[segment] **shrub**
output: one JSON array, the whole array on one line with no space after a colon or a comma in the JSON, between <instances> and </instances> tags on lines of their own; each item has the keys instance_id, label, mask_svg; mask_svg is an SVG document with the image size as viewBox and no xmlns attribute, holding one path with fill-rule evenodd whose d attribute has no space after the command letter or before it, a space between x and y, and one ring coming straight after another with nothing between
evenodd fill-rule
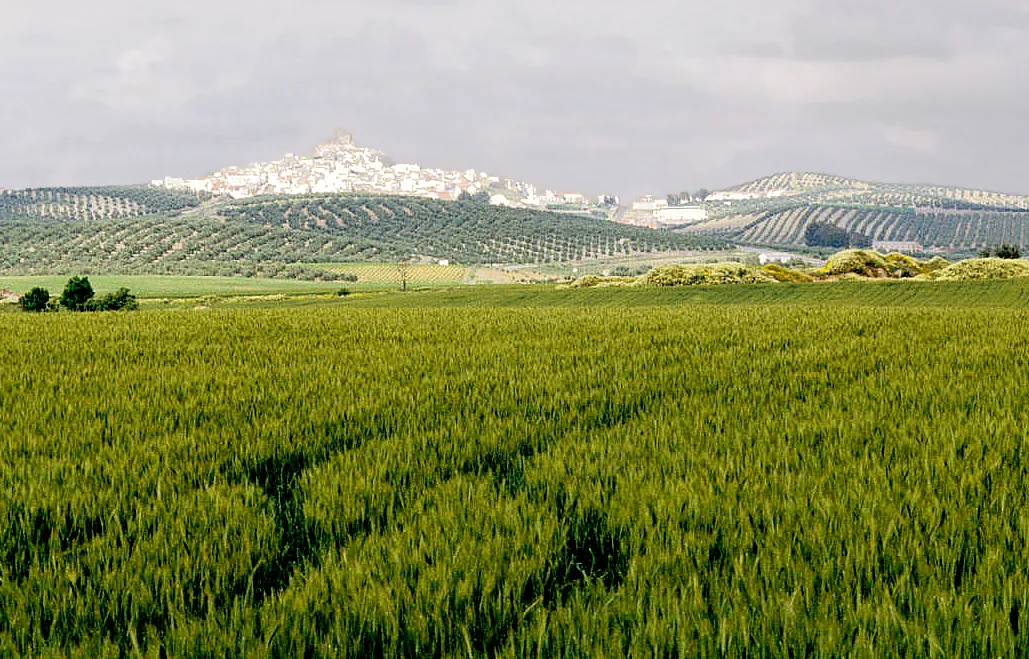
<instances>
[{"instance_id":1,"label":"shrub","mask_svg":"<svg viewBox=\"0 0 1029 659\"><path fill-rule=\"evenodd\" d=\"M883 256L873 250L855 249L842 251L832 255L824 267L819 270L819 274L830 276L851 273L868 277L881 276L887 272L887 264Z\"/></svg>"},{"instance_id":2,"label":"shrub","mask_svg":"<svg viewBox=\"0 0 1029 659\"><path fill-rule=\"evenodd\" d=\"M23 310L30 312L42 312L46 310L50 301L50 294L48 290L40 287L34 287L20 298L19 302Z\"/></svg>"},{"instance_id":3,"label":"shrub","mask_svg":"<svg viewBox=\"0 0 1029 659\"><path fill-rule=\"evenodd\" d=\"M939 270L933 274L933 278L939 280L973 280L1006 279L1029 277L1029 264L1023 261L997 258L982 258L978 259L969 259Z\"/></svg>"},{"instance_id":4,"label":"shrub","mask_svg":"<svg viewBox=\"0 0 1029 659\"><path fill-rule=\"evenodd\" d=\"M930 260L922 263L922 269L924 273L929 274L941 270L950 266L950 262L937 255Z\"/></svg>"},{"instance_id":5,"label":"shrub","mask_svg":"<svg viewBox=\"0 0 1029 659\"><path fill-rule=\"evenodd\" d=\"M583 288L598 287L621 286L627 286L634 285L637 281L635 277L621 276L615 276L603 277L596 275L584 275L570 284L569 288Z\"/></svg>"},{"instance_id":6,"label":"shrub","mask_svg":"<svg viewBox=\"0 0 1029 659\"><path fill-rule=\"evenodd\" d=\"M109 311L134 310L138 308L138 303L134 295L131 294L128 289L123 287L114 293L107 294L99 298L95 298L88 301L85 306L85 311Z\"/></svg>"},{"instance_id":7,"label":"shrub","mask_svg":"<svg viewBox=\"0 0 1029 659\"><path fill-rule=\"evenodd\" d=\"M580 277L570 284L568 285L572 288L588 288L596 286L600 283L601 279L598 275L585 275Z\"/></svg>"},{"instance_id":8,"label":"shrub","mask_svg":"<svg viewBox=\"0 0 1029 659\"><path fill-rule=\"evenodd\" d=\"M654 267L649 265L641 265L634 268L631 268L627 266L621 266L615 267L612 271L613 276L629 277L643 275L650 271Z\"/></svg>"},{"instance_id":9,"label":"shrub","mask_svg":"<svg viewBox=\"0 0 1029 659\"><path fill-rule=\"evenodd\" d=\"M1021 252L1019 247L1015 245L1009 245L1005 243L999 247L994 249L986 248L979 251L979 258L989 258L992 256L1003 259L1017 259L1021 258Z\"/></svg>"},{"instance_id":10,"label":"shrub","mask_svg":"<svg viewBox=\"0 0 1029 659\"><path fill-rule=\"evenodd\" d=\"M887 272L890 276L904 278L917 276L924 273L924 269L921 263L917 260L907 255L896 252L888 253L884 258Z\"/></svg>"},{"instance_id":11,"label":"shrub","mask_svg":"<svg viewBox=\"0 0 1029 659\"><path fill-rule=\"evenodd\" d=\"M637 280L639 285L648 286L681 286L723 284L776 283L776 278L758 268L737 263L714 263L712 264L686 264L662 266L655 268Z\"/></svg>"},{"instance_id":12,"label":"shrub","mask_svg":"<svg viewBox=\"0 0 1029 659\"><path fill-rule=\"evenodd\" d=\"M1019 259L1021 255L1020 249L1014 245L1003 244L1002 246L995 251L995 255L999 258L1006 259Z\"/></svg>"},{"instance_id":13,"label":"shrub","mask_svg":"<svg viewBox=\"0 0 1029 659\"><path fill-rule=\"evenodd\" d=\"M810 275L783 267L782 265L770 263L762 267L762 271L773 277L777 281L783 283L803 283L812 282L813 278Z\"/></svg>"}]
</instances>

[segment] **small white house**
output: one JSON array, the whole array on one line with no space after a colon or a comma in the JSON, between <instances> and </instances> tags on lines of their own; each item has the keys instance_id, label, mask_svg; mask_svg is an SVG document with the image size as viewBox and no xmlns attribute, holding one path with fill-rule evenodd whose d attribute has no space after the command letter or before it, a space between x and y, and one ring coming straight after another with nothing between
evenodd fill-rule
<instances>
[{"instance_id":1,"label":"small white house","mask_svg":"<svg viewBox=\"0 0 1029 659\"><path fill-rule=\"evenodd\" d=\"M654 215L654 220L660 224L685 224L701 222L707 220L707 212L705 207L701 205L689 205L685 206L667 206L657 208Z\"/></svg>"},{"instance_id":2,"label":"small white house","mask_svg":"<svg viewBox=\"0 0 1029 659\"><path fill-rule=\"evenodd\" d=\"M881 253L889 252L912 253L920 253L924 251L924 247L919 242L913 241L872 241L872 248Z\"/></svg>"},{"instance_id":3,"label":"small white house","mask_svg":"<svg viewBox=\"0 0 1029 659\"><path fill-rule=\"evenodd\" d=\"M759 263L762 265L773 263L785 264L796 258L796 255L784 252L761 252L758 257Z\"/></svg>"},{"instance_id":4,"label":"small white house","mask_svg":"<svg viewBox=\"0 0 1029 659\"><path fill-rule=\"evenodd\" d=\"M667 200L663 199L656 200L652 195L646 195L638 198L632 205L632 210L637 211L647 211L654 212L662 208L668 207Z\"/></svg>"}]
</instances>

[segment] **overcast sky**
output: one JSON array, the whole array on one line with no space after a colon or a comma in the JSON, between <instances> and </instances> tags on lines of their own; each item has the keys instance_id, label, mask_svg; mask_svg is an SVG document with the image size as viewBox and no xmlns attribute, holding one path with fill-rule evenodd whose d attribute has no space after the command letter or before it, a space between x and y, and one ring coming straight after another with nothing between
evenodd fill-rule
<instances>
[{"instance_id":1,"label":"overcast sky","mask_svg":"<svg viewBox=\"0 0 1029 659\"><path fill-rule=\"evenodd\" d=\"M0 20L0 187L134 183L169 175L194 177L231 165L278 158L287 152L306 153L340 127L353 131L359 144L384 149L398 162L484 171L560 189L629 195L724 187L778 171L807 170L892 182L933 182L1029 194L1029 0L524 0L500 3L487 0L291 0L186 0L153 4L136 0L7 2Z\"/></svg>"}]
</instances>

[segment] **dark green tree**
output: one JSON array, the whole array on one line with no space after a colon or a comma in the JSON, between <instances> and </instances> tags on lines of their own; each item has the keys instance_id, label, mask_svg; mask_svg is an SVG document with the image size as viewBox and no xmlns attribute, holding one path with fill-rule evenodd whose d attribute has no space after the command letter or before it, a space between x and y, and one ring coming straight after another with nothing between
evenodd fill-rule
<instances>
[{"instance_id":1,"label":"dark green tree","mask_svg":"<svg viewBox=\"0 0 1029 659\"><path fill-rule=\"evenodd\" d=\"M60 304L69 310L74 311L83 311L87 309L87 303L94 297L94 291L87 277L72 277L67 283L60 299Z\"/></svg>"},{"instance_id":2,"label":"dark green tree","mask_svg":"<svg viewBox=\"0 0 1029 659\"><path fill-rule=\"evenodd\" d=\"M1020 249L1017 246L1013 245L1002 244L1002 246L996 249L995 253L998 258L1007 259L1017 259L1021 257Z\"/></svg>"},{"instance_id":3,"label":"dark green tree","mask_svg":"<svg viewBox=\"0 0 1029 659\"><path fill-rule=\"evenodd\" d=\"M134 310L138 308L138 303L134 295L131 294L128 289L123 287L119 289L114 293L110 293L100 297L91 299L86 302L84 309L88 311L109 311Z\"/></svg>"},{"instance_id":4,"label":"dark green tree","mask_svg":"<svg viewBox=\"0 0 1029 659\"><path fill-rule=\"evenodd\" d=\"M845 228L826 223L810 222L805 231L805 243L810 246L817 246L839 248L851 247L856 248L867 248L872 243L868 237L860 233L847 231Z\"/></svg>"},{"instance_id":5,"label":"dark green tree","mask_svg":"<svg viewBox=\"0 0 1029 659\"><path fill-rule=\"evenodd\" d=\"M48 290L40 287L34 287L20 298L19 302L23 310L30 312L42 312L46 310L50 299L50 294Z\"/></svg>"}]
</instances>

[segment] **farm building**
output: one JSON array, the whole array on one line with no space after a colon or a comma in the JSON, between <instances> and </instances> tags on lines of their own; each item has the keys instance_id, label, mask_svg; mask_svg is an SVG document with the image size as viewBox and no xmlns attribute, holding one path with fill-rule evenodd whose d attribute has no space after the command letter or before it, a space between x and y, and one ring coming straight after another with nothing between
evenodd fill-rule
<instances>
[{"instance_id":1,"label":"farm building","mask_svg":"<svg viewBox=\"0 0 1029 659\"><path fill-rule=\"evenodd\" d=\"M873 241L872 248L881 253L890 252L913 253L920 253L925 251L923 245L915 241Z\"/></svg>"}]
</instances>

